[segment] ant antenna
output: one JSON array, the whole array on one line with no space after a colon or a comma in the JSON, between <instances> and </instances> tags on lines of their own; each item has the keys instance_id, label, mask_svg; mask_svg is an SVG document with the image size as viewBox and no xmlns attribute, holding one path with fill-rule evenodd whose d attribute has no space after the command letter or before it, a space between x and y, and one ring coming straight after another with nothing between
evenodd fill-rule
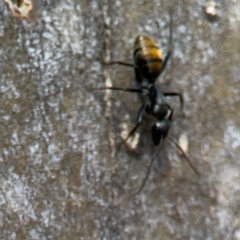
<instances>
[{"instance_id":1,"label":"ant antenna","mask_svg":"<svg viewBox=\"0 0 240 240\"><path fill-rule=\"evenodd\" d=\"M186 154L183 150L179 145L179 144L172 139L173 138L168 137L168 140L179 149L182 154L186 160L189 165L195 173L199 176L201 175L198 171L194 166L187 155Z\"/></svg>"},{"instance_id":2,"label":"ant antenna","mask_svg":"<svg viewBox=\"0 0 240 240\"><path fill-rule=\"evenodd\" d=\"M151 168L155 159L156 159L156 157L158 154L163 141L163 138L161 138L160 142L157 149L155 153L152 157L150 164L148 167L147 173L138 191L134 194L132 195L134 196L138 195L141 192L145 185L149 177Z\"/></svg>"},{"instance_id":3,"label":"ant antenna","mask_svg":"<svg viewBox=\"0 0 240 240\"><path fill-rule=\"evenodd\" d=\"M149 177L150 171L154 161L156 158L160 149L161 145L163 141L163 137L160 141L159 145L155 153L152 158L149 166L148 169L147 173L141 185L141 186L138 191L134 194L132 195L134 196L138 195L141 192L145 185ZM199 176L200 176L200 173L198 171L191 162L190 160L183 150L172 138L168 137L168 140L179 149L188 163L189 165L195 173Z\"/></svg>"}]
</instances>

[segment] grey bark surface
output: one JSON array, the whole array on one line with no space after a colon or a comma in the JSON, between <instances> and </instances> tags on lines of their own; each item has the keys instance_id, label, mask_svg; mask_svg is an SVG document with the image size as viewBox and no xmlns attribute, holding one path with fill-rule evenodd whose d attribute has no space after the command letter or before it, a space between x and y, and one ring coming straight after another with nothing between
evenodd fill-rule
<instances>
[{"instance_id":1,"label":"grey bark surface","mask_svg":"<svg viewBox=\"0 0 240 240\"><path fill-rule=\"evenodd\" d=\"M240 28L239 1L218 1L219 19L215 22L208 22L201 6L206 2L185 0L174 2L165 0L141 1L120 0L60 1L35 1L31 19L23 20L14 18L5 2L0 3L0 145L0 239L14 240L45 239L194 239L240 239L240 210L239 206L240 192L240 91ZM201 176L195 174L175 147L166 139L153 167L145 187L139 195L132 196L142 183L155 148L152 143L151 134L152 119L145 117L139 130L140 138L136 151L130 151L124 146L115 154L117 144L121 141L121 124L124 118L129 117L132 124L136 123L137 114L142 102L135 94L113 91L107 101L106 92L92 90L105 87L107 79L116 87L135 87L133 69L117 65L107 66L102 63L107 60L125 60L132 63L133 44L137 34L146 35L154 38L161 48L164 56L167 52L169 25L169 9L174 5L174 47L172 59L163 75L155 83L161 90L181 92L185 102L183 115L180 111L178 101L172 99L168 101L174 109L174 118L169 136L176 141L183 132L189 139L189 150L188 155Z\"/></svg>"}]
</instances>

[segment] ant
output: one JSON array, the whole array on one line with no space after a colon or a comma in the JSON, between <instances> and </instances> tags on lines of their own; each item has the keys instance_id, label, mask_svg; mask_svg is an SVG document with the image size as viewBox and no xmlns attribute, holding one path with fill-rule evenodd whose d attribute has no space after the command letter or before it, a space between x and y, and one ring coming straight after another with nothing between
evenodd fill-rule
<instances>
[{"instance_id":1,"label":"ant","mask_svg":"<svg viewBox=\"0 0 240 240\"><path fill-rule=\"evenodd\" d=\"M133 54L134 62L133 64L120 61L112 61L105 64L110 65L117 64L135 68L135 79L139 87L138 89L130 88L108 87L103 89L115 90L141 94L142 98L142 105L138 112L137 123L129 133L126 139L125 139L120 143L119 147L129 139L139 127L142 122L142 118L144 111L148 114L153 116L156 120L151 129L153 143L158 147L152 158L145 177L138 191L133 195L136 195L140 193L144 187L149 176L152 165L157 155L164 140L167 136L170 128L173 114L173 110L166 101L165 97L179 97L181 105L181 109L183 109L183 98L181 94L176 92L162 92L156 88L155 83L156 79L163 73L172 54L173 44L173 32L172 34L173 17L171 13L169 33L169 45L166 57L163 60L161 51L155 42L155 41L148 37L144 36L138 36L135 41ZM169 138L169 139L182 153L192 169L198 175L200 175L182 149L176 142Z\"/></svg>"}]
</instances>

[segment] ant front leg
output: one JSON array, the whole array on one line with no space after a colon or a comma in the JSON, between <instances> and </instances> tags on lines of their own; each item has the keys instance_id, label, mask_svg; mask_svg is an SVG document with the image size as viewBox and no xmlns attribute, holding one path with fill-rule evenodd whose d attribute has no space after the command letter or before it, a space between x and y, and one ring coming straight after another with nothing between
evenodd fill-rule
<instances>
[{"instance_id":1,"label":"ant front leg","mask_svg":"<svg viewBox=\"0 0 240 240\"><path fill-rule=\"evenodd\" d=\"M174 96L179 97L180 103L181 112L182 110L183 112L184 102L183 98L181 94L176 92L165 92L162 94L166 97L176 97Z\"/></svg>"},{"instance_id":2,"label":"ant front leg","mask_svg":"<svg viewBox=\"0 0 240 240\"><path fill-rule=\"evenodd\" d=\"M138 113L137 122L137 123L134 127L129 133L126 139L122 140L120 144L119 144L116 152L118 152L121 147L134 133L140 125L142 122L142 118L144 110L144 105L142 105Z\"/></svg>"}]
</instances>

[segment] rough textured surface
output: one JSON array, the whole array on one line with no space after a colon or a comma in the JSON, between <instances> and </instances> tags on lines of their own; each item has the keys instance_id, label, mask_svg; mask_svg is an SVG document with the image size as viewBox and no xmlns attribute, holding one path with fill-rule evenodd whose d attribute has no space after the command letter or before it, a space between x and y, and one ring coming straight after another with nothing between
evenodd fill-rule
<instances>
[{"instance_id":1,"label":"rough textured surface","mask_svg":"<svg viewBox=\"0 0 240 240\"><path fill-rule=\"evenodd\" d=\"M176 140L183 133L189 137L189 156L202 175L196 176L176 148L166 141L154 165L149 179L143 191L136 197L130 196L141 184L146 172L146 168L155 149L152 145L150 136L151 120L146 118L139 131L141 137L137 151L131 153L123 146L114 158L115 147L120 140L120 124L128 115L133 125L140 105L138 97L127 93L112 92L108 102L104 91L95 91L91 89L104 87L106 79L115 86L134 86L133 69L120 66L105 67L102 62L109 59L122 59L131 62L134 38L139 34L144 34L156 39L165 56L167 50L170 2L166 0L140 1L123 0L119 1L104 0L100 1L61 1L48 0L35 2L30 21L15 19L5 3L0 1L0 130L0 239L12 240L17 239L162 239L240 239L240 158L240 65L240 22L239 1L218 1L219 20L213 23L206 20L202 7L205 1L183 0L174 5L174 53L171 63L156 84L163 89L182 92L185 100L184 116L180 111L178 103L173 99L169 101L176 111L170 137ZM109 107L110 115L105 111Z\"/></svg>"}]
</instances>

